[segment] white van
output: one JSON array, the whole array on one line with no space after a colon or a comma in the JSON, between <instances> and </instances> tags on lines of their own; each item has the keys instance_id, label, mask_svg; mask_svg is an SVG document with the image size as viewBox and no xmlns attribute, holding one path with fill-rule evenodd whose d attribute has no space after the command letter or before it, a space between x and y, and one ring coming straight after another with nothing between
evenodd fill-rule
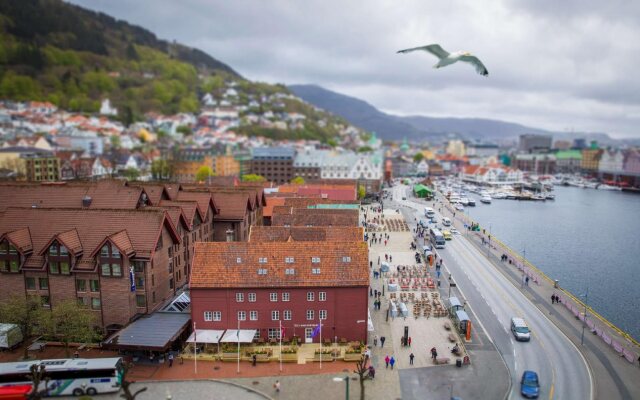
<instances>
[{"instance_id":1,"label":"white van","mask_svg":"<svg viewBox=\"0 0 640 400\"><path fill-rule=\"evenodd\" d=\"M517 341L530 341L530 330L523 318L513 317L511 320L511 330L514 336Z\"/></svg>"},{"instance_id":2,"label":"white van","mask_svg":"<svg viewBox=\"0 0 640 400\"><path fill-rule=\"evenodd\" d=\"M434 210L430 207L425 207L424 212L425 216L429 218L432 218L435 214Z\"/></svg>"},{"instance_id":3,"label":"white van","mask_svg":"<svg viewBox=\"0 0 640 400\"><path fill-rule=\"evenodd\" d=\"M449 227L447 226L451 226L451 220L449 218L445 217L442 218L442 223L443 225Z\"/></svg>"}]
</instances>

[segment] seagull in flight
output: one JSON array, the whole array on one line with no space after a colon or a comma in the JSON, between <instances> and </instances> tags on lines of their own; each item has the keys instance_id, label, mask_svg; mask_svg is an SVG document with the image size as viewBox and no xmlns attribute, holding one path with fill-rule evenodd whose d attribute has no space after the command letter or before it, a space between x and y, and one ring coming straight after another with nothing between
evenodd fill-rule
<instances>
[{"instance_id":1,"label":"seagull in flight","mask_svg":"<svg viewBox=\"0 0 640 400\"><path fill-rule=\"evenodd\" d=\"M450 53L446 51L438 44L431 44L429 45L406 49L398 51L397 53L408 53L419 50L426 51L439 58L439 62L433 68L441 68L456 63L457 61L461 61L469 63L473 65L478 73L484 76L488 76L488 71L481 61L475 56L468 52L461 51Z\"/></svg>"}]
</instances>

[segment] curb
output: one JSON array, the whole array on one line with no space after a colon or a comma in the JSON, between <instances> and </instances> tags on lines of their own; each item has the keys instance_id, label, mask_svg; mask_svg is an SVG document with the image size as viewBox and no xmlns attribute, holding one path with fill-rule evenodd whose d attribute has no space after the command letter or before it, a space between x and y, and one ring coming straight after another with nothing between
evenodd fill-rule
<instances>
[{"instance_id":1,"label":"curb","mask_svg":"<svg viewBox=\"0 0 640 400\"><path fill-rule=\"evenodd\" d=\"M134 383L164 383L181 382L185 383L194 382L213 382L220 383L236 387L247 391L252 392L264 398L270 400L274 398L258 390L233 382L224 380L214 379L199 379L189 380L179 379L177 380L152 380L138 381Z\"/></svg>"}]
</instances>

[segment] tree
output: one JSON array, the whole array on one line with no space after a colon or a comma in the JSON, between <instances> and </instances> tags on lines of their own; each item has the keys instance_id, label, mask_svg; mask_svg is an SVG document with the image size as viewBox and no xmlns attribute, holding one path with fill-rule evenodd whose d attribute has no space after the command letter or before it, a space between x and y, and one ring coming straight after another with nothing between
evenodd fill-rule
<instances>
[{"instance_id":1,"label":"tree","mask_svg":"<svg viewBox=\"0 0 640 400\"><path fill-rule=\"evenodd\" d=\"M133 383L127 379L127 375L129 371L133 365L130 363L124 363L122 367L122 381L121 386L123 393L119 396L127 400L134 400L141 393L146 391L147 387L142 388L131 394L131 390L130 385Z\"/></svg>"},{"instance_id":2,"label":"tree","mask_svg":"<svg viewBox=\"0 0 640 400\"><path fill-rule=\"evenodd\" d=\"M214 173L211 167L204 165L200 167L199 168L195 175L195 180L198 182L202 182L206 181L209 177L214 176Z\"/></svg>"},{"instance_id":3,"label":"tree","mask_svg":"<svg viewBox=\"0 0 640 400\"><path fill-rule=\"evenodd\" d=\"M326 142L330 147L334 148L338 146L338 142L335 139L331 138L326 141Z\"/></svg>"},{"instance_id":4,"label":"tree","mask_svg":"<svg viewBox=\"0 0 640 400\"><path fill-rule=\"evenodd\" d=\"M361 153L370 152L374 150L369 146L364 146L359 148L358 147L358 152Z\"/></svg>"},{"instance_id":5,"label":"tree","mask_svg":"<svg viewBox=\"0 0 640 400\"><path fill-rule=\"evenodd\" d=\"M140 175L140 171L138 169L131 167L129 167L122 172L122 174L126 179L130 181L134 181L138 179Z\"/></svg>"},{"instance_id":6,"label":"tree","mask_svg":"<svg viewBox=\"0 0 640 400\"><path fill-rule=\"evenodd\" d=\"M242 175L242 176L241 180L244 182L262 182L266 181L266 178L262 177L264 176L253 174L248 174L246 175Z\"/></svg>"},{"instance_id":7,"label":"tree","mask_svg":"<svg viewBox=\"0 0 640 400\"><path fill-rule=\"evenodd\" d=\"M4 302L0 303L0 321L17 325L21 330L25 341L30 339L33 336L42 332L42 327L48 312L42 308L42 304L39 298L34 296L23 297L21 296L14 296ZM24 346L24 359L28 359L28 346Z\"/></svg>"},{"instance_id":8,"label":"tree","mask_svg":"<svg viewBox=\"0 0 640 400\"><path fill-rule=\"evenodd\" d=\"M413 160L416 164L417 163L421 162L424 158L424 154L421 152L419 152L414 155Z\"/></svg>"},{"instance_id":9,"label":"tree","mask_svg":"<svg viewBox=\"0 0 640 400\"><path fill-rule=\"evenodd\" d=\"M29 400L40 400L47 395L48 389L48 384L50 379L47 375L46 368L43 364L38 365L33 363L30 367L30 372L29 377L31 381L32 385L31 392L27 394L26 398ZM44 381L44 388L40 389L40 384Z\"/></svg>"},{"instance_id":10,"label":"tree","mask_svg":"<svg viewBox=\"0 0 640 400\"><path fill-rule=\"evenodd\" d=\"M120 148L121 144L121 142L120 137L116 135L112 135L109 139L112 147L118 149L116 148Z\"/></svg>"},{"instance_id":11,"label":"tree","mask_svg":"<svg viewBox=\"0 0 640 400\"><path fill-rule=\"evenodd\" d=\"M291 184L300 185L304 185L305 183L305 181L303 177L297 176L291 180Z\"/></svg>"},{"instance_id":12,"label":"tree","mask_svg":"<svg viewBox=\"0 0 640 400\"><path fill-rule=\"evenodd\" d=\"M172 173L172 165L166 159L162 158L158 159L152 161L151 166L151 171L153 179L158 180L165 180L170 178Z\"/></svg>"},{"instance_id":13,"label":"tree","mask_svg":"<svg viewBox=\"0 0 640 400\"><path fill-rule=\"evenodd\" d=\"M53 307L46 324L46 330L48 335L56 338L63 343L66 357L70 357L69 346L70 342L87 343L99 340L100 336L94 327L97 322L94 314L88 309L80 305L76 301L68 300L58 304Z\"/></svg>"},{"instance_id":14,"label":"tree","mask_svg":"<svg viewBox=\"0 0 640 400\"><path fill-rule=\"evenodd\" d=\"M354 373L358 374L359 378L360 388L360 399L363 400L365 399L365 381L371 379L368 373L369 371L367 365L367 359L365 355L362 355L361 359L356 362L356 369Z\"/></svg>"},{"instance_id":15,"label":"tree","mask_svg":"<svg viewBox=\"0 0 640 400\"><path fill-rule=\"evenodd\" d=\"M358 190L358 199L363 199L365 197L366 193L366 189L365 189L364 185L359 185Z\"/></svg>"},{"instance_id":16,"label":"tree","mask_svg":"<svg viewBox=\"0 0 640 400\"><path fill-rule=\"evenodd\" d=\"M193 132L190 126L185 125L181 125L176 128L176 130L177 132L182 133L185 137L193 134Z\"/></svg>"}]
</instances>

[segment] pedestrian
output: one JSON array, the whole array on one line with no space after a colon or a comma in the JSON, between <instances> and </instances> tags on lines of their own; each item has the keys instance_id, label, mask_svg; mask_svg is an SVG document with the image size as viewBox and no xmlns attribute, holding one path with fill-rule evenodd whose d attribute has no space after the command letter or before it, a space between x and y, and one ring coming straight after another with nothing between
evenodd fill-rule
<instances>
[{"instance_id":1,"label":"pedestrian","mask_svg":"<svg viewBox=\"0 0 640 400\"><path fill-rule=\"evenodd\" d=\"M384 360L385 360L385 368L388 369L390 361L390 358L387 354Z\"/></svg>"},{"instance_id":2,"label":"pedestrian","mask_svg":"<svg viewBox=\"0 0 640 400\"><path fill-rule=\"evenodd\" d=\"M373 290L370 286L370 297L373 296Z\"/></svg>"},{"instance_id":3,"label":"pedestrian","mask_svg":"<svg viewBox=\"0 0 640 400\"><path fill-rule=\"evenodd\" d=\"M380 265L380 256L378 256L377 264Z\"/></svg>"},{"instance_id":4,"label":"pedestrian","mask_svg":"<svg viewBox=\"0 0 640 400\"><path fill-rule=\"evenodd\" d=\"M378 338L377 334L376 336L375 334L373 341L374 346L377 346Z\"/></svg>"},{"instance_id":5,"label":"pedestrian","mask_svg":"<svg viewBox=\"0 0 640 400\"><path fill-rule=\"evenodd\" d=\"M555 302L555 297L556 299L555 293L551 295L551 300L553 305Z\"/></svg>"},{"instance_id":6,"label":"pedestrian","mask_svg":"<svg viewBox=\"0 0 640 400\"><path fill-rule=\"evenodd\" d=\"M172 367L174 359L174 357L172 353L169 353L168 359L169 363L169 367Z\"/></svg>"},{"instance_id":7,"label":"pedestrian","mask_svg":"<svg viewBox=\"0 0 640 400\"><path fill-rule=\"evenodd\" d=\"M525 285L528 286L529 280L529 279L528 275L525 279Z\"/></svg>"},{"instance_id":8,"label":"pedestrian","mask_svg":"<svg viewBox=\"0 0 640 400\"><path fill-rule=\"evenodd\" d=\"M408 347L411 347L412 338L410 337L408 337L408 343L407 341Z\"/></svg>"},{"instance_id":9,"label":"pedestrian","mask_svg":"<svg viewBox=\"0 0 640 400\"><path fill-rule=\"evenodd\" d=\"M434 347L431 349L431 353L432 359L436 359L437 357L437 352L436 347Z\"/></svg>"},{"instance_id":10,"label":"pedestrian","mask_svg":"<svg viewBox=\"0 0 640 400\"><path fill-rule=\"evenodd\" d=\"M390 255L389 257L389 261L392 262L392 256Z\"/></svg>"},{"instance_id":11,"label":"pedestrian","mask_svg":"<svg viewBox=\"0 0 640 400\"><path fill-rule=\"evenodd\" d=\"M281 386L279 380L276 380L276 381L273 386L274 386L275 391L278 393L280 392Z\"/></svg>"},{"instance_id":12,"label":"pedestrian","mask_svg":"<svg viewBox=\"0 0 640 400\"><path fill-rule=\"evenodd\" d=\"M375 369L372 365L370 366L369 367L369 377L370 375L371 379L374 379L375 378Z\"/></svg>"},{"instance_id":13,"label":"pedestrian","mask_svg":"<svg viewBox=\"0 0 640 400\"><path fill-rule=\"evenodd\" d=\"M372 261L370 261L370 268L372 268Z\"/></svg>"},{"instance_id":14,"label":"pedestrian","mask_svg":"<svg viewBox=\"0 0 640 400\"><path fill-rule=\"evenodd\" d=\"M410 363L410 365L414 365L414 355L412 352L409 357Z\"/></svg>"},{"instance_id":15,"label":"pedestrian","mask_svg":"<svg viewBox=\"0 0 640 400\"><path fill-rule=\"evenodd\" d=\"M391 364L391 366L392 371L395 363L395 358L392 356L389 361L390 366Z\"/></svg>"},{"instance_id":16,"label":"pedestrian","mask_svg":"<svg viewBox=\"0 0 640 400\"><path fill-rule=\"evenodd\" d=\"M183 365L184 363L184 359L182 354L179 355L180 365Z\"/></svg>"},{"instance_id":17,"label":"pedestrian","mask_svg":"<svg viewBox=\"0 0 640 400\"><path fill-rule=\"evenodd\" d=\"M378 295L378 291L376 288L374 291L374 298L376 298L377 300Z\"/></svg>"},{"instance_id":18,"label":"pedestrian","mask_svg":"<svg viewBox=\"0 0 640 400\"><path fill-rule=\"evenodd\" d=\"M256 354L253 354L252 357L252 366L254 366L255 367L257 362L257 358Z\"/></svg>"},{"instance_id":19,"label":"pedestrian","mask_svg":"<svg viewBox=\"0 0 640 400\"><path fill-rule=\"evenodd\" d=\"M381 348L384 347L384 343L386 339L384 336L381 336L380 338Z\"/></svg>"}]
</instances>

